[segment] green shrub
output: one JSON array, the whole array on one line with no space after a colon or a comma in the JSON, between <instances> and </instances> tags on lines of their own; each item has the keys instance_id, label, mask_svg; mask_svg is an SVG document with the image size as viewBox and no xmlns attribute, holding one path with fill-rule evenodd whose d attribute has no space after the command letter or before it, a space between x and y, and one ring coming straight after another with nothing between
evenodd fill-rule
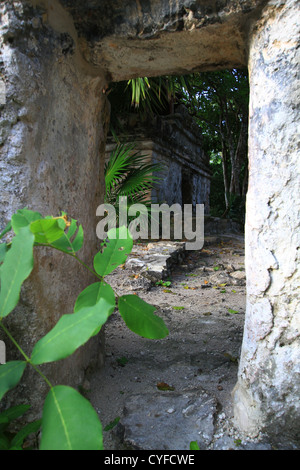
<instances>
[{"instance_id":1,"label":"green shrub","mask_svg":"<svg viewBox=\"0 0 300 470\"><path fill-rule=\"evenodd\" d=\"M121 316L130 330L145 338L161 339L168 335L168 331L162 319L154 314L155 308L134 295L116 296L110 285L106 282L105 277L125 261L133 246L133 241L126 227L117 228L117 238L112 238L110 231L101 249L94 257L93 269L89 268L78 256L78 251L82 248L84 240L83 228L73 218L69 222L65 213L56 218L50 216L44 217L37 212L24 209L14 214L11 221L0 235L1 240L8 232L13 231L13 239L7 243L0 243L0 326L21 354L23 360L9 362L0 366L0 400L20 382L26 367L32 367L42 378L50 388L44 404L41 422L32 423L10 438L7 428L16 417L15 409L7 410L0 415L0 449L22 449L22 443L27 435L42 428L40 450L103 450L102 435L102 426L97 414L90 403L77 391L71 387L60 385L53 386L38 367L43 364L60 360L69 356L99 332L117 305ZM34 262L33 252L41 246L50 247L74 258L94 274L97 281L82 291L75 302L73 312L62 316L52 330L35 344L30 357L26 355L22 348L3 323L3 319L12 313L18 303L22 284L29 276L33 268Z\"/></svg>"}]
</instances>

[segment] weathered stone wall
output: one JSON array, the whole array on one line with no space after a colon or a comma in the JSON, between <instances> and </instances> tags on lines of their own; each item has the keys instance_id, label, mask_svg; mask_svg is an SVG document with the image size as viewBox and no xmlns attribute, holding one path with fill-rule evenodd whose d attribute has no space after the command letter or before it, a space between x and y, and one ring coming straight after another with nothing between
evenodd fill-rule
<instances>
[{"instance_id":1,"label":"weathered stone wall","mask_svg":"<svg viewBox=\"0 0 300 470\"><path fill-rule=\"evenodd\" d=\"M300 191L299 132L299 87L300 83L299 66L299 5L297 1L289 0L276 2L272 1L264 11L261 20L254 24L251 36L249 65L251 98L250 104L249 153L249 187L247 199L246 248L247 302L246 321L238 384L235 393L235 413L238 424L248 433L256 434L258 429L265 430L279 443L300 442L300 352L299 257L300 235L299 225L300 217L299 197Z\"/></svg>"},{"instance_id":2,"label":"weathered stone wall","mask_svg":"<svg viewBox=\"0 0 300 470\"><path fill-rule=\"evenodd\" d=\"M5 104L1 105L0 130L0 185L1 189L0 212L0 225L2 229L16 210L26 206L45 215L59 215L62 209L83 225L86 237L84 249L79 254L89 264L96 252L96 208L103 198L103 166L99 154L103 147L106 121L105 100L102 90L104 80L99 71L95 74L84 62L78 53L75 34L70 25L69 19L62 10L53 11L64 24L63 28L45 9L35 9L23 2L1 2L1 80L5 83L6 95ZM6 323L29 356L34 342L51 329L63 313L71 313L77 296L93 279L72 258L41 248L36 254L35 269L25 286L19 307L8 317ZM83 380L85 370L94 359L101 359L101 345L98 339L67 360L46 368L53 383L77 384ZM37 376L30 375L16 391L21 402L40 400L39 395L42 386ZM7 346L7 361L17 357L11 344L5 339ZM53 30L51 22L58 27Z\"/></svg>"},{"instance_id":3,"label":"weathered stone wall","mask_svg":"<svg viewBox=\"0 0 300 470\"><path fill-rule=\"evenodd\" d=\"M164 165L165 169L162 175L162 181L156 185L156 199L171 205L175 203L184 204L192 204L194 208L198 204L205 204L205 213L209 213L209 203L211 171L208 163L208 159L203 150L201 131L190 116L185 108L181 106L176 109L174 115L157 118L156 129L154 132L155 143L157 144L153 150L153 161Z\"/></svg>"},{"instance_id":4,"label":"weathered stone wall","mask_svg":"<svg viewBox=\"0 0 300 470\"><path fill-rule=\"evenodd\" d=\"M208 157L203 150L202 132L184 106L178 106L174 114L163 116L156 116L152 119L148 119L147 123L138 121L138 116L124 116L122 121L127 133L118 136L121 142L129 142L133 144L136 150L146 157L145 160L157 163L163 168L155 173L160 180L155 184L151 194L153 203L182 204L192 204L194 208L199 204L205 204L205 213L209 214L209 205L211 170L209 166ZM116 146L114 139L109 136L106 147L106 161L108 160L111 152ZM130 127L130 122L134 123Z\"/></svg>"},{"instance_id":5,"label":"weathered stone wall","mask_svg":"<svg viewBox=\"0 0 300 470\"><path fill-rule=\"evenodd\" d=\"M258 14L258 10L267 0L114 0L86 0L61 0L61 4L72 14L79 38L82 52L87 61L105 69L114 81L141 76L191 72L199 70L211 70L243 66L247 65L247 31L249 19Z\"/></svg>"}]
</instances>

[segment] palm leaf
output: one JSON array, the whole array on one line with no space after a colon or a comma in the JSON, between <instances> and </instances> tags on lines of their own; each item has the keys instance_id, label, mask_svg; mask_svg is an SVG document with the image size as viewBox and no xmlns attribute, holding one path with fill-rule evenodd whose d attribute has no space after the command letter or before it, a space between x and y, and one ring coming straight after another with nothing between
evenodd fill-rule
<instances>
[{"instance_id":1,"label":"palm leaf","mask_svg":"<svg viewBox=\"0 0 300 470\"><path fill-rule=\"evenodd\" d=\"M111 153L109 161L105 167L105 178L106 190L109 191L112 186L127 172L130 166L131 153L133 149L133 146L129 144L118 144L115 150Z\"/></svg>"},{"instance_id":2,"label":"palm leaf","mask_svg":"<svg viewBox=\"0 0 300 470\"><path fill-rule=\"evenodd\" d=\"M154 78L142 77L144 78L138 78L132 79L127 82L127 88L131 88L131 106L135 107L141 114L148 115L146 114L154 115L155 113L159 114L163 110L168 94L166 90L166 81L162 77Z\"/></svg>"},{"instance_id":3,"label":"palm leaf","mask_svg":"<svg viewBox=\"0 0 300 470\"><path fill-rule=\"evenodd\" d=\"M140 203L145 205L149 210L151 203L151 199L150 192L156 182L160 180L159 173L164 168L159 164L149 162L146 156L135 150L134 144L122 144L118 143L114 151L111 153L109 161L105 167L105 180L106 188L105 203L115 206L118 219L118 199L122 196L127 196L127 210L134 204Z\"/></svg>"},{"instance_id":4,"label":"palm leaf","mask_svg":"<svg viewBox=\"0 0 300 470\"><path fill-rule=\"evenodd\" d=\"M153 174L163 169L160 164L145 162L146 155L143 155L136 151L134 151L134 144L118 144L116 148L111 154L110 159L105 168L106 202L112 198L112 194L115 193L116 197L123 195L136 194L134 193L147 191L153 187L154 182L158 180L158 177Z\"/></svg>"},{"instance_id":5,"label":"palm leaf","mask_svg":"<svg viewBox=\"0 0 300 470\"><path fill-rule=\"evenodd\" d=\"M128 173L126 177L122 183L121 191L122 195L130 195L134 194L138 192L143 192L152 189L154 182L158 179L153 174L153 169L151 165L148 165L142 168L132 169L132 171Z\"/></svg>"}]
</instances>

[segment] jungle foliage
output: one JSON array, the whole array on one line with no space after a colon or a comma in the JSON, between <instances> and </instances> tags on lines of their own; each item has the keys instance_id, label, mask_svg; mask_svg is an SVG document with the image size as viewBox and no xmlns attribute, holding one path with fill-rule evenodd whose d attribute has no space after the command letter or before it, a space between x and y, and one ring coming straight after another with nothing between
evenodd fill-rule
<instances>
[{"instance_id":1,"label":"jungle foliage","mask_svg":"<svg viewBox=\"0 0 300 470\"><path fill-rule=\"evenodd\" d=\"M136 113L142 122L157 114L164 115L174 113L178 104L184 104L199 126L203 141L204 150L209 156L213 175L211 189L211 214L243 221L245 209L245 196L247 191L248 173L248 157L247 152L249 87L247 70L234 69L215 72L204 72L181 76L171 76L148 78L139 78L113 84L110 90L109 97L112 108L112 128L119 132L123 132L121 116L125 114Z\"/></svg>"}]
</instances>

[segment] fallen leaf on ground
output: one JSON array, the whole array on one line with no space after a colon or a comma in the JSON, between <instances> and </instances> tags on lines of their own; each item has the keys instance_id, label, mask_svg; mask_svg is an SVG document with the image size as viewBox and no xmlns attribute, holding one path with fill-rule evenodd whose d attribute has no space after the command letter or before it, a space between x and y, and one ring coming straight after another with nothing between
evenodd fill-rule
<instances>
[{"instance_id":1,"label":"fallen leaf on ground","mask_svg":"<svg viewBox=\"0 0 300 470\"><path fill-rule=\"evenodd\" d=\"M171 391L175 390L175 388L171 386L164 382L160 382L158 383L157 384L157 388L162 391Z\"/></svg>"},{"instance_id":2,"label":"fallen leaf on ground","mask_svg":"<svg viewBox=\"0 0 300 470\"><path fill-rule=\"evenodd\" d=\"M239 313L239 312L230 308L228 308L228 312L232 314L236 314Z\"/></svg>"},{"instance_id":3,"label":"fallen leaf on ground","mask_svg":"<svg viewBox=\"0 0 300 470\"><path fill-rule=\"evenodd\" d=\"M117 417L107 425L104 429L105 433L106 432L112 429L117 425L120 420L120 417Z\"/></svg>"},{"instance_id":4,"label":"fallen leaf on ground","mask_svg":"<svg viewBox=\"0 0 300 470\"><path fill-rule=\"evenodd\" d=\"M168 289L164 289L163 291L164 293L168 293L176 295L174 292Z\"/></svg>"}]
</instances>

